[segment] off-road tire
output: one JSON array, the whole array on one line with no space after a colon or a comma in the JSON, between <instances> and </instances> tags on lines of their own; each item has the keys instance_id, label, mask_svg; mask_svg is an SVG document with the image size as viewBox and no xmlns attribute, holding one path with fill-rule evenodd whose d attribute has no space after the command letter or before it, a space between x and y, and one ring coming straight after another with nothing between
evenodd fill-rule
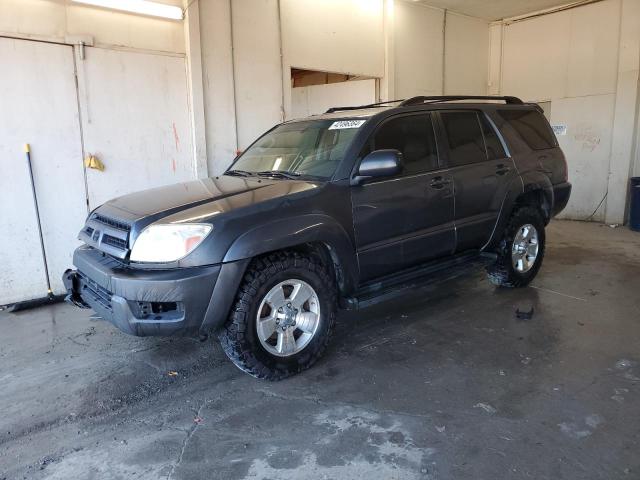
<instances>
[{"instance_id":1,"label":"off-road tire","mask_svg":"<svg viewBox=\"0 0 640 480\"><path fill-rule=\"evenodd\" d=\"M290 251L282 251L254 259L249 266L237 293L235 302L225 326L218 335L222 347L226 354L237 367L254 377L273 381L280 380L300 372L312 366L322 355L329 341L335 324L337 303L337 291L335 281L329 271L318 257ZM308 283L317 293L321 308L320 322L318 329L309 343L303 350L289 357L278 357L269 353L261 344L257 334L256 318L258 309L265 294L275 285L290 278L298 278Z\"/></svg>"},{"instance_id":2,"label":"off-road tire","mask_svg":"<svg viewBox=\"0 0 640 480\"><path fill-rule=\"evenodd\" d=\"M545 224L541 212L534 207L527 206L519 208L513 212L501 239L497 251L498 256L496 262L487 267L488 280L496 286L511 288L525 287L535 278L542 264L545 251ZM537 231L539 248L535 262L531 269L526 272L519 272L513 267L512 260L512 251L513 241L520 228L526 224L530 224L534 226Z\"/></svg>"}]
</instances>

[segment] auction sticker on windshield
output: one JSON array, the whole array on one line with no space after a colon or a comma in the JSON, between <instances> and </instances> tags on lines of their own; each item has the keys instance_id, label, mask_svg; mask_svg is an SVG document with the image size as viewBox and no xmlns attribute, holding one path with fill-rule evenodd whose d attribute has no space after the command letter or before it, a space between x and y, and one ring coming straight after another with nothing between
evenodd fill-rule
<instances>
[{"instance_id":1,"label":"auction sticker on windshield","mask_svg":"<svg viewBox=\"0 0 640 480\"><path fill-rule=\"evenodd\" d=\"M358 128L364 124L366 120L345 120L341 121L337 121L332 124L329 128L329 130L342 129L347 129Z\"/></svg>"}]
</instances>

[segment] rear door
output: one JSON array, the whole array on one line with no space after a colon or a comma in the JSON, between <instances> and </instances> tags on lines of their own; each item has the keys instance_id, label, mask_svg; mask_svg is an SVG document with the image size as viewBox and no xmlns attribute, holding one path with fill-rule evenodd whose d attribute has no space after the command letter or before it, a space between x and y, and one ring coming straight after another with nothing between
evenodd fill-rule
<instances>
[{"instance_id":1,"label":"rear door","mask_svg":"<svg viewBox=\"0 0 640 480\"><path fill-rule=\"evenodd\" d=\"M371 151L383 149L397 149L403 153L404 169L399 175L370 182L351 188L355 232L362 282L453 252L455 244L455 237L453 219L453 185L448 173L439 160L432 115L426 112L392 117L380 125L373 134L361 155L361 159Z\"/></svg>"},{"instance_id":2,"label":"rear door","mask_svg":"<svg viewBox=\"0 0 640 480\"><path fill-rule=\"evenodd\" d=\"M480 248L489 240L499 214L501 206L509 184L516 174L512 159L507 154L505 148L492 123L482 111L468 110L455 110L439 112L443 142L446 146L447 162L454 182L455 204L456 251Z\"/></svg>"}]
</instances>

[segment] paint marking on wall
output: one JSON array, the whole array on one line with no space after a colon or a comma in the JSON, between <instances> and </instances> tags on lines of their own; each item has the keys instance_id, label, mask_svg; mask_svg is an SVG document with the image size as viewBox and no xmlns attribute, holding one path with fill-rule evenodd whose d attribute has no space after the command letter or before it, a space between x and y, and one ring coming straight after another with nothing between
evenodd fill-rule
<instances>
[{"instance_id":1,"label":"paint marking on wall","mask_svg":"<svg viewBox=\"0 0 640 480\"><path fill-rule=\"evenodd\" d=\"M179 151L180 140L175 123L174 121L172 124L173 131L175 144L176 150L177 151Z\"/></svg>"}]
</instances>

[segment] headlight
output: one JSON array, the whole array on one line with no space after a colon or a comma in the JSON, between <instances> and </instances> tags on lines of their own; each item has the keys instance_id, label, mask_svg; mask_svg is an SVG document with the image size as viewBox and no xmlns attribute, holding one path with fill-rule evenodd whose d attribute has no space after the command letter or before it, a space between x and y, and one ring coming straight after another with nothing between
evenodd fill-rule
<instances>
[{"instance_id":1,"label":"headlight","mask_svg":"<svg viewBox=\"0 0 640 480\"><path fill-rule=\"evenodd\" d=\"M203 224L159 224L149 226L143 230L134 243L130 258L133 262L148 262L159 263L176 261L186 256L200 244L212 230L212 226Z\"/></svg>"}]
</instances>

